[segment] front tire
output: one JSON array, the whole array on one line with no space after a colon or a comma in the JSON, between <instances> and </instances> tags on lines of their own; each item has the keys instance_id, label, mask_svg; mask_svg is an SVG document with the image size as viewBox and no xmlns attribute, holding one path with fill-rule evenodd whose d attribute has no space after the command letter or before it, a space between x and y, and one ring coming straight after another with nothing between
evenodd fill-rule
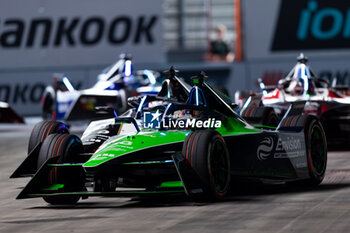
<instances>
[{"instance_id":1,"label":"front tire","mask_svg":"<svg viewBox=\"0 0 350 233\"><path fill-rule=\"evenodd\" d=\"M63 134L69 133L67 128L65 124L60 122L46 121L41 121L35 125L31 133L28 145L28 155L38 144L43 142L47 136L54 133Z\"/></svg>"},{"instance_id":2,"label":"front tire","mask_svg":"<svg viewBox=\"0 0 350 233\"><path fill-rule=\"evenodd\" d=\"M189 165L195 170L203 184L203 194L192 195L195 201L220 200L225 196L229 189L230 179L230 160L228 151L224 140L218 132L213 130L202 130L200 131L196 131L189 134L186 139L183 146L182 153L185 157Z\"/></svg>"},{"instance_id":3,"label":"front tire","mask_svg":"<svg viewBox=\"0 0 350 233\"><path fill-rule=\"evenodd\" d=\"M77 162L77 155L83 152L83 148L82 144L80 140L77 136L68 134L52 134L47 137L43 143L42 147L39 154L37 167L41 167L44 162L48 159L54 157L59 157L57 164L58 163L72 163ZM79 167L75 169L64 167L53 167L50 171L47 181L49 185L58 184L62 184L64 185L62 189L63 192L78 192L83 190L85 183L85 175L83 169ZM46 202L54 205L61 204L73 204L77 203L81 196L67 196L52 196L43 198Z\"/></svg>"}]
</instances>

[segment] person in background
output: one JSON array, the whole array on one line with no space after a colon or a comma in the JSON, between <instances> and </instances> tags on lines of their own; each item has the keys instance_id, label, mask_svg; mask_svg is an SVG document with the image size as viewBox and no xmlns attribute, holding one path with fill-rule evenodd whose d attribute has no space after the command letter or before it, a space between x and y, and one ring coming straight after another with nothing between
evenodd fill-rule
<instances>
[{"instance_id":1,"label":"person in background","mask_svg":"<svg viewBox=\"0 0 350 233\"><path fill-rule=\"evenodd\" d=\"M230 49L229 45L224 41L224 37L227 30L226 26L225 26L221 24L216 27L216 34L217 32L216 40L210 42L210 45L208 54L206 54L205 59L205 60L210 61L220 61L231 62L234 60L234 56Z\"/></svg>"}]
</instances>

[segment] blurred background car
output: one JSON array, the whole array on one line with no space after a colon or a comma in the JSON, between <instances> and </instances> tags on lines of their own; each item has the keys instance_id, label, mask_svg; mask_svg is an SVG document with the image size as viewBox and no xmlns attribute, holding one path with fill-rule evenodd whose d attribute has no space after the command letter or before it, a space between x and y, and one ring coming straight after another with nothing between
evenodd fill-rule
<instances>
[{"instance_id":1,"label":"blurred background car","mask_svg":"<svg viewBox=\"0 0 350 233\"><path fill-rule=\"evenodd\" d=\"M9 104L4 102L0 101L0 123L25 123L23 117L22 117L11 108Z\"/></svg>"},{"instance_id":2,"label":"blurred background car","mask_svg":"<svg viewBox=\"0 0 350 233\"><path fill-rule=\"evenodd\" d=\"M320 78L316 77L314 72L308 64L308 59L304 54L300 54L297 59L297 63L285 77L279 80L278 85L274 86L266 86L261 79L260 82L261 92L251 93L252 97L247 97L248 91L238 91L234 97L239 97L235 102L245 102L242 108L241 113L242 117L248 120L256 118L259 113L259 109L266 109L273 110L275 114L274 119L278 116L281 121L283 116L287 112L291 104L305 101L306 103L303 109L303 113L314 115L320 120L324 128L329 145L347 145L350 138L350 97L347 93L347 89L342 86L337 86L334 81L332 86L328 81ZM297 118L284 119L284 125L293 125L297 123ZM275 124L279 121L274 120ZM271 119L271 115L267 118ZM246 96L242 95L245 92Z\"/></svg>"},{"instance_id":3,"label":"blurred background car","mask_svg":"<svg viewBox=\"0 0 350 233\"><path fill-rule=\"evenodd\" d=\"M159 79L160 73L146 69L134 71L133 69L131 55L121 54L119 60L106 68L98 75L96 83L91 88L82 90L76 90L67 77L63 74L54 74L53 80L54 84L45 88L41 102L43 115L43 119L61 120L68 121L77 121L90 120L96 117L95 108L99 106L108 106L114 109L117 115L127 110L128 106L127 101L129 97L144 94L158 94L160 87Z\"/></svg>"}]
</instances>

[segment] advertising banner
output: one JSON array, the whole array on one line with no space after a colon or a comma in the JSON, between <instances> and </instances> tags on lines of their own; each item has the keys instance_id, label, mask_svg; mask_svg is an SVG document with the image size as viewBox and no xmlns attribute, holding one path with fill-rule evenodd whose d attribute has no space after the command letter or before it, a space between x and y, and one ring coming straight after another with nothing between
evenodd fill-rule
<instances>
[{"instance_id":1,"label":"advertising banner","mask_svg":"<svg viewBox=\"0 0 350 233\"><path fill-rule=\"evenodd\" d=\"M135 0L121 0L117 1L109 0L81 0L73 1L63 0L59 1L23 0L3 0L0 9L0 69L31 67L49 67L70 66L103 65L113 62L121 52L132 53L135 62L164 62L162 23L162 0L143 1Z\"/></svg>"},{"instance_id":2,"label":"advertising banner","mask_svg":"<svg viewBox=\"0 0 350 233\"><path fill-rule=\"evenodd\" d=\"M350 1L344 0L331 1L313 0L300 0L296 1L288 0L247 0L243 2L243 22L245 58L249 60L254 59L263 59L290 58L295 57L297 53L303 52L309 54L310 56L339 58L339 56L346 56L350 57Z\"/></svg>"},{"instance_id":3,"label":"advertising banner","mask_svg":"<svg viewBox=\"0 0 350 233\"><path fill-rule=\"evenodd\" d=\"M89 88L96 82L96 75L105 67L117 61L121 53L131 54L134 66L141 64L152 64L156 66L165 62L165 53L163 39L163 17L162 0L149 0L145 1L133 0L77 0L73 1L63 0L58 1L48 0L2 0L0 10L0 101L8 102L18 113L25 115L39 115L41 111L40 106L41 97L46 85L52 84L52 73L65 73L73 83L76 88Z\"/></svg>"}]
</instances>

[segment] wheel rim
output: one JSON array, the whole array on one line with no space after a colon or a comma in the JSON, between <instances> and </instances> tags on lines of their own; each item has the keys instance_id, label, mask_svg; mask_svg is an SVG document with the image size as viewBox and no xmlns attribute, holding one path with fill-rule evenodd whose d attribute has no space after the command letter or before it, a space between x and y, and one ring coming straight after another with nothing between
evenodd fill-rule
<instances>
[{"instance_id":1,"label":"wheel rim","mask_svg":"<svg viewBox=\"0 0 350 233\"><path fill-rule=\"evenodd\" d=\"M310 147L311 147L310 152L311 160L314 171L314 173L318 175L322 175L324 173L325 167L325 161L326 163L325 156L326 151L325 148L325 142L323 133L321 128L319 125L315 125L312 127L311 134L311 140Z\"/></svg>"},{"instance_id":2,"label":"wheel rim","mask_svg":"<svg viewBox=\"0 0 350 233\"><path fill-rule=\"evenodd\" d=\"M210 155L209 172L211 176L212 182L216 192L219 194L223 194L227 191L229 180L230 173L229 172L229 163L228 156L226 148L224 144L221 140L217 139L213 142Z\"/></svg>"}]
</instances>

